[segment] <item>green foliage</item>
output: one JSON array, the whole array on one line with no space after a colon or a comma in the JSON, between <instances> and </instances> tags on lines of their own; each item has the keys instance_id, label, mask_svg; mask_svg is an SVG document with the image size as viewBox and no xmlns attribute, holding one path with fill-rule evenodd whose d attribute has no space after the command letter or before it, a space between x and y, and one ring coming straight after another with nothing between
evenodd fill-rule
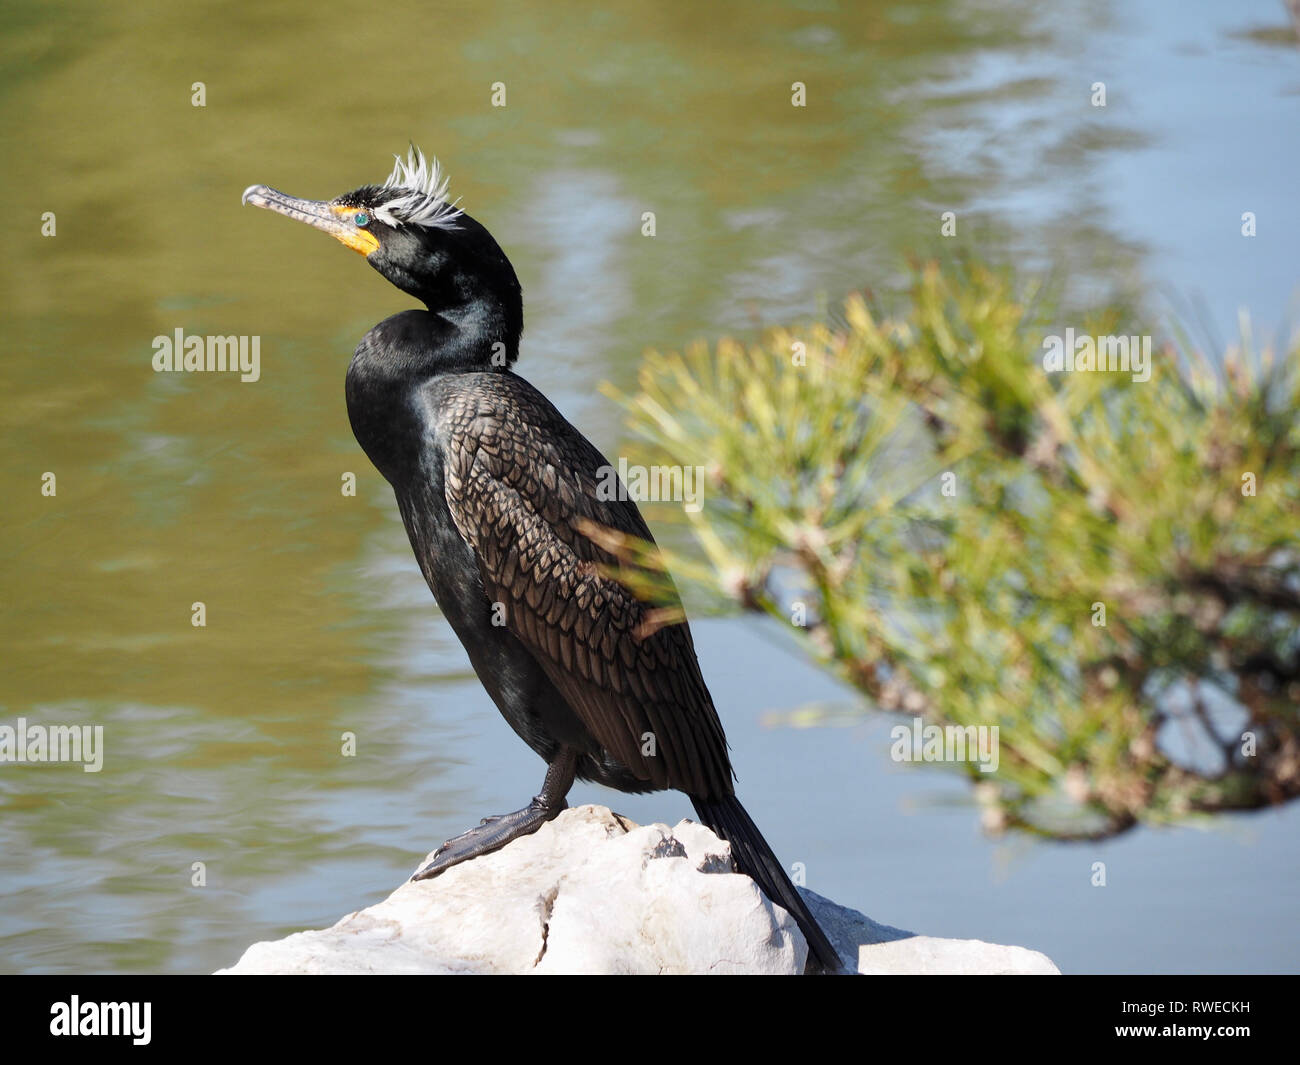
<instances>
[{"instance_id":1,"label":"green foliage","mask_svg":"<svg viewBox=\"0 0 1300 1065\"><path fill-rule=\"evenodd\" d=\"M1227 351L1218 367L1166 345L1153 351L1149 381L1125 372L1045 372L1042 354L1049 312L1041 295L987 269L969 266L947 275L931 264L919 270L905 313L887 319L854 296L837 324L774 331L752 347L729 341L645 359L635 394L622 397L636 431L674 462L707 468L706 506L685 516L706 561L671 557L669 568L737 604L782 619L814 656L883 710L906 713L938 725L999 726L1000 765L992 775L965 761L989 829L1018 828L1060 837L1103 837L1134 825L1281 801L1300 794L1300 422L1300 346L1278 359L1244 349ZM1111 311L1072 323L1078 335L1129 332Z\"/></svg>"}]
</instances>

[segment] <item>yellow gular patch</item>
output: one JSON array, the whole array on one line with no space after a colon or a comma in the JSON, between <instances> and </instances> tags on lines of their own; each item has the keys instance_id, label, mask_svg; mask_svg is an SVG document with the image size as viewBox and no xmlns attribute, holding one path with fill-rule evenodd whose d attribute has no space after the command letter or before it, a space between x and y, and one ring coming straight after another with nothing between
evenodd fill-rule
<instances>
[{"instance_id":1,"label":"yellow gular patch","mask_svg":"<svg viewBox=\"0 0 1300 1065\"><path fill-rule=\"evenodd\" d=\"M330 233L339 241L355 251L366 256L378 249L380 245L378 239L370 232L356 228L352 220L353 216L357 213L357 208L342 206L332 207L333 212L347 223L348 229Z\"/></svg>"},{"instance_id":2,"label":"yellow gular patch","mask_svg":"<svg viewBox=\"0 0 1300 1065\"><path fill-rule=\"evenodd\" d=\"M361 230L350 233L340 233L335 235L341 242L359 253L367 256L379 248L379 241L369 232Z\"/></svg>"}]
</instances>

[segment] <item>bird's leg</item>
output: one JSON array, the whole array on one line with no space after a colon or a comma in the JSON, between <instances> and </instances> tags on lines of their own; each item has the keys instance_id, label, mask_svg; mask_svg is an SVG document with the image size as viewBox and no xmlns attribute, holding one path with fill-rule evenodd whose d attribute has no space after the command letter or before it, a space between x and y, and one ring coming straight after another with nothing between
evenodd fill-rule
<instances>
[{"instance_id":1,"label":"bird's leg","mask_svg":"<svg viewBox=\"0 0 1300 1065\"><path fill-rule=\"evenodd\" d=\"M443 843L435 853L432 860L410 879L418 881L434 878L454 865L500 849L517 837L533 833L544 823L553 819L567 807L566 796L574 781L578 756L572 749L564 748L549 765L542 790L527 807L507 814L484 818L480 825Z\"/></svg>"}]
</instances>

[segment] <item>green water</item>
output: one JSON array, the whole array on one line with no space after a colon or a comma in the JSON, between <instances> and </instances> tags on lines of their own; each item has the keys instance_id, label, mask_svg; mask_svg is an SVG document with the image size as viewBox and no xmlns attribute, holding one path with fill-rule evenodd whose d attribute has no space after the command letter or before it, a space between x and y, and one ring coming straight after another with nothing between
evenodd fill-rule
<instances>
[{"instance_id":1,"label":"green water","mask_svg":"<svg viewBox=\"0 0 1300 1065\"><path fill-rule=\"evenodd\" d=\"M0 486L3 504L0 722L103 725L105 766L0 764L0 969L11 971L206 971L231 962L249 941L332 919L381 897L442 837L526 800L540 783L540 767L496 718L416 573L387 488L352 440L342 397L343 374L355 343L373 323L411 303L353 255L320 235L239 203L252 182L319 199L383 178L411 139L444 161L463 207L491 229L514 262L525 288L526 328L520 367L609 453L622 441L618 412L595 391L603 379L630 386L641 351L806 316L856 288L897 286L907 256L943 250L939 213L959 213L958 244L992 259L1058 267L1076 292L1135 297L1163 284L1206 294L1212 315L1245 296L1278 321L1293 285L1295 136L1275 137L1277 111L1295 117L1295 57L1279 35L1237 35L1202 13L1189 54L1155 16L1135 32L1112 5L914 3L426 5L395 0L385 5L5 3L0 43L0 188L6 208ZM1130 85L1146 62L1145 91L1158 92L1161 61L1197 92L1196 56L1243 79L1257 102L1221 120L1255 134L1264 157L1205 177L1199 145L1175 112L1137 107ZM152 371L153 340L176 331L260 337L260 379ZM704 670L739 736L759 707L725 662L753 640L743 621L711 627ZM1250 268L1234 268L1233 224L1241 199L1277 207ZM864 875L858 855L829 837L816 842L831 887ZM1173 203L1199 218L1200 265L1179 251L1187 225L1152 216ZM1239 179L1243 197L1224 196L1225 223L1210 225L1198 198ZM1109 63L1118 101L1102 113L1088 105L1088 86ZM805 736L807 759L842 742L826 731ZM824 787L857 796L862 778L848 773ZM1281 26L1281 10L1262 3L1256 22ZM766 756L757 748L748 779L763 781ZM769 834L797 834L801 811ZM792 83L806 85L806 107L792 106ZM342 755L345 732L357 736L357 756Z\"/></svg>"}]
</instances>

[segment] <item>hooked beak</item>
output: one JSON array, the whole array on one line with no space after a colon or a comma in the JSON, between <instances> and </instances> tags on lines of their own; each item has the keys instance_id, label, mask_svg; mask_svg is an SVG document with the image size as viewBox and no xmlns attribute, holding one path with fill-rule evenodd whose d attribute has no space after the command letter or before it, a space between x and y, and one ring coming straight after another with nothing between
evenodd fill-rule
<instances>
[{"instance_id":1,"label":"hooked beak","mask_svg":"<svg viewBox=\"0 0 1300 1065\"><path fill-rule=\"evenodd\" d=\"M368 255L379 247L379 241L372 233L355 225L352 219L357 209L323 201L314 201L293 197L263 185L252 185L243 192L241 203L271 210L324 231L360 254Z\"/></svg>"}]
</instances>

